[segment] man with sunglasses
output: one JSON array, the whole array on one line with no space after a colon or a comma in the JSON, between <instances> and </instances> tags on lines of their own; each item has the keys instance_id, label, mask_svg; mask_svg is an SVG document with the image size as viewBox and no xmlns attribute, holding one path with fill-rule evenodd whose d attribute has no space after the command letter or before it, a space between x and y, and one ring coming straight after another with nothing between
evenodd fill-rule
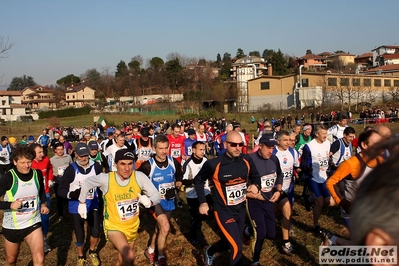
<instances>
[{"instance_id":1,"label":"man with sunglasses","mask_svg":"<svg viewBox=\"0 0 399 266\"><path fill-rule=\"evenodd\" d=\"M205 183L208 179L212 185L212 197L214 204L214 215L219 227L225 237L213 245L205 248L205 265L213 265L214 253L230 249L230 265L241 265L242 249L242 243L241 236L244 226L246 211L246 206L247 188L248 184L253 184L260 185L260 177L253 161L250 156L242 154L242 148L244 145L240 134L234 130L226 134L226 140L224 143L225 153L213 159L206 161L194 180L195 187L200 205L199 210L199 214L208 215L209 207L206 198L204 188Z\"/></svg>"},{"instance_id":2,"label":"man with sunglasses","mask_svg":"<svg viewBox=\"0 0 399 266\"><path fill-rule=\"evenodd\" d=\"M85 219L81 218L78 211L79 203L78 199L80 194L81 188L87 178L98 175L102 172L102 167L97 163L89 159L90 151L86 143L81 142L76 145L76 161L67 167L64 172L59 184L58 193L61 197L68 199L68 207L76 237L76 245L78 254L77 265L85 265L84 245L85 237L84 225ZM90 236L89 255L91 259L92 265L100 265L100 263L96 249L98 242L99 244L100 228L100 215L98 210L99 206L99 202L97 188L90 190L86 198L87 214L88 229Z\"/></svg>"}]
</instances>

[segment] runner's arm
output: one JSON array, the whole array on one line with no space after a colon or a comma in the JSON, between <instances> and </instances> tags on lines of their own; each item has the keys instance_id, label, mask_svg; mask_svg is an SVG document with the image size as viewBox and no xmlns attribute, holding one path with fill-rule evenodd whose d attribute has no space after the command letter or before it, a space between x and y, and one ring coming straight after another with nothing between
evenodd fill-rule
<instances>
[{"instance_id":1,"label":"runner's arm","mask_svg":"<svg viewBox=\"0 0 399 266\"><path fill-rule=\"evenodd\" d=\"M108 191L108 182L109 178L107 173L100 173L99 175L93 176L90 177L85 180L81 188L80 194L78 200L85 203L88 192L92 189L96 187L100 188L104 196Z\"/></svg>"},{"instance_id":2,"label":"runner's arm","mask_svg":"<svg viewBox=\"0 0 399 266\"><path fill-rule=\"evenodd\" d=\"M10 189L12 187L13 179L12 174L9 172L8 172L1 176L0 181L0 195L1 197L5 195L6 191ZM12 207L10 207L12 202L2 201L0 201L0 209L5 210L5 209L9 209Z\"/></svg>"},{"instance_id":3,"label":"runner's arm","mask_svg":"<svg viewBox=\"0 0 399 266\"><path fill-rule=\"evenodd\" d=\"M152 203L152 205L155 205L159 203L161 199L160 200L160 195L159 193L153 184L148 178L145 174L139 171L136 171L136 180L142 191L150 199Z\"/></svg>"},{"instance_id":4,"label":"runner's arm","mask_svg":"<svg viewBox=\"0 0 399 266\"><path fill-rule=\"evenodd\" d=\"M340 165L335 172L331 177L327 179L326 186L327 189L330 193L334 200L337 205L339 205L339 204L343 197L344 196L340 195L339 190L336 186L339 182L349 175L351 171L351 167L349 163L345 161L340 164Z\"/></svg>"},{"instance_id":5,"label":"runner's arm","mask_svg":"<svg viewBox=\"0 0 399 266\"><path fill-rule=\"evenodd\" d=\"M205 193L204 189L205 181L214 174L214 169L211 164L211 160L207 160L209 161L206 161L201 169L194 179L194 183L198 198L200 204L208 202L206 200Z\"/></svg>"}]
</instances>

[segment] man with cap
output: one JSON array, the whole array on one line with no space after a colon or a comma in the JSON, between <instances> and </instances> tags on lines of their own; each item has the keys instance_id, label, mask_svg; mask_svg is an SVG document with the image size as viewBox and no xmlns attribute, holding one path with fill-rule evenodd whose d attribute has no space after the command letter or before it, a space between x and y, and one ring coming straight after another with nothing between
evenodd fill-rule
<instances>
[{"instance_id":1,"label":"man with cap","mask_svg":"<svg viewBox=\"0 0 399 266\"><path fill-rule=\"evenodd\" d=\"M273 126L273 136L275 139L277 134L281 129L281 124L279 122L275 122Z\"/></svg>"},{"instance_id":2,"label":"man with cap","mask_svg":"<svg viewBox=\"0 0 399 266\"><path fill-rule=\"evenodd\" d=\"M35 143L35 139L34 136L30 135L28 138L28 143L27 144L28 146L34 143Z\"/></svg>"},{"instance_id":3,"label":"man with cap","mask_svg":"<svg viewBox=\"0 0 399 266\"><path fill-rule=\"evenodd\" d=\"M296 137L296 141L295 148L299 153L301 156L303 147L312 140L311 134L312 132L312 128L311 124L307 124L309 123L303 125L303 133L298 134Z\"/></svg>"},{"instance_id":4,"label":"man with cap","mask_svg":"<svg viewBox=\"0 0 399 266\"><path fill-rule=\"evenodd\" d=\"M8 140L9 139L5 136L2 136L1 138L0 149L0 176L1 176L6 173L6 172L12 168L11 159L12 152L11 145L9 145Z\"/></svg>"},{"instance_id":5,"label":"man with cap","mask_svg":"<svg viewBox=\"0 0 399 266\"><path fill-rule=\"evenodd\" d=\"M252 227L252 231L256 231L253 247L253 265L259 265L260 254L262 249L263 242L265 238L270 239L275 239L276 227L274 209L274 205L283 193L282 189L283 177L278 158L273 154L273 150L277 143L272 134L263 134L259 142L260 147L259 147L258 151L249 155L252 159L261 178L260 186L256 186L256 190L249 190L247 197L247 211ZM244 239L251 231L248 227L244 232ZM258 197L254 197L251 195L259 195Z\"/></svg>"},{"instance_id":6,"label":"man with cap","mask_svg":"<svg viewBox=\"0 0 399 266\"><path fill-rule=\"evenodd\" d=\"M58 192L60 196L69 200L68 207L76 237L76 245L78 254L77 265L84 265L86 261L84 253L84 244L85 238L84 225L85 219L81 218L78 212L79 202L78 198L80 194L81 188L87 178L98 175L102 172L101 166L93 161L89 160L90 150L86 143L80 142L76 145L75 151L76 155L76 161L66 168L63 176L60 181ZM99 205L98 193L96 188L90 190L86 197L87 216L88 228L90 235L89 255L93 265L100 265L96 248L99 242L100 230L100 217L98 209Z\"/></svg>"},{"instance_id":7,"label":"man with cap","mask_svg":"<svg viewBox=\"0 0 399 266\"><path fill-rule=\"evenodd\" d=\"M91 190L99 188L105 196L103 198L105 207L104 212L104 232L107 240L111 242L118 251L118 265L133 265L134 259L134 252L133 250L140 222L139 217L139 203L148 208L160 202L160 195L152 183L144 173L133 170L134 155L129 149L121 149L116 152L115 157L116 171L108 173L102 173L97 176L92 176L84 181L79 198L80 203L78 209L79 213L83 219L87 219L87 212L86 199Z\"/></svg>"},{"instance_id":8,"label":"man with cap","mask_svg":"<svg viewBox=\"0 0 399 266\"><path fill-rule=\"evenodd\" d=\"M106 158L100 151L99 153L99 146L97 141L93 140L92 140L88 142L89 151L90 149L89 159L100 164L102 166L102 170L104 173L108 173L110 169Z\"/></svg>"},{"instance_id":9,"label":"man with cap","mask_svg":"<svg viewBox=\"0 0 399 266\"><path fill-rule=\"evenodd\" d=\"M149 130L147 127L143 127L140 133L141 135L142 136L136 139L135 140L135 144L134 144L137 148L135 152L137 157L136 168L137 170L143 162L149 160L154 152L153 144L151 138L149 138L150 134Z\"/></svg>"},{"instance_id":10,"label":"man with cap","mask_svg":"<svg viewBox=\"0 0 399 266\"><path fill-rule=\"evenodd\" d=\"M184 141L184 153L189 157L191 157L192 153L192 147L193 143L197 141L196 136L196 132L195 130L190 128L190 129L187 130L188 139L187 137ZM184 163L185 162L182 162L182 166ZM203 141L204 145L206 144Z\"/></svg>"}]
</instances>

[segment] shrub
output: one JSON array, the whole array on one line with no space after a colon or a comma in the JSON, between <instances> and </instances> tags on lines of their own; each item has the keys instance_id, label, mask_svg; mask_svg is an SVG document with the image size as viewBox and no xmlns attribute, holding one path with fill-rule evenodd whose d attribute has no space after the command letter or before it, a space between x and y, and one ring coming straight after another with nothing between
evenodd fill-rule
<instances>
[{"instance_id":1,"label":"shrub","mask_svg":"<svg viewBox=\"0 0 399 266\"><path fill-rule=\"evenodd\" d=\"M82 108L69 108L60 110L50 111L40 111L38 114L40 119L46 118L57 117L59 118L62 117L81 116L80 115L90 114L90 106L86 105Z\"/></svg>"}]
</instances>

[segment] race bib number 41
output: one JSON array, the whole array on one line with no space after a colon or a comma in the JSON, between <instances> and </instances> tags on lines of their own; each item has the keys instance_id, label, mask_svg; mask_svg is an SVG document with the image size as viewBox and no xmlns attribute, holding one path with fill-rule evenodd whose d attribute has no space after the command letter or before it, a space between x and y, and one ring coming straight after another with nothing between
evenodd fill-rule
<instances>
[{"instance_id":1,"label":"race bib number 41","mask_svg":"<svg viewBox=\"0 0 399 266\"><path fill-rule=\"evenodd\" d=\"M15 213L18 215L22 215L31 214L35 212L37 208L37 197L35 196L30 196L32 197L27 197L23 198L23 199L19 212Z\"/></svg>"},{"instance_id":2,"label":"race bib number 41","mask_svg":"<svg viewBox=\"0 0 399 266\"><path fill-rule=\"evenodd\" d=\"M243 184L239 184L230 186L226 186L227 204L227 205L231 206L239 204L246 200L246 190L247 188L246 183L241 183Z\"/></svg>"}]
</instances>

